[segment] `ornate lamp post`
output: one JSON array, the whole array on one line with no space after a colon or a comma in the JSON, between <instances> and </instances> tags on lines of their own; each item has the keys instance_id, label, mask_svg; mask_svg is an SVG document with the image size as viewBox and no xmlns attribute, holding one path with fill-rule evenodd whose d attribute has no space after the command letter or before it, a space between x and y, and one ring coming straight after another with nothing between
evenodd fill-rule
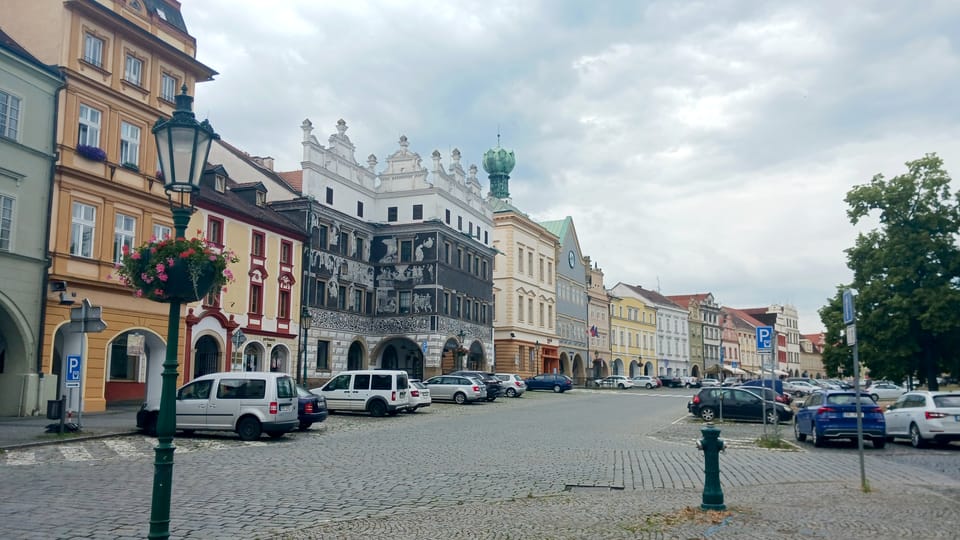
<instances>
[{"instance_id":1,"label":"ornate lamp post","mask_svg":"<svg viewBox=\"0 0 960 540\"><path fill-rule=\"evenodd\" d=\"M186 93L187 89L185 84L176 98L176 106L171 119L158 119L151 131L155 136L164 186L170 205L174 222L175 238L183 238L190 218L194 211L192 200L187 197L197 191L212 141L219 138L207 121L198 123L192 111L193 98ZM165 360L163 364L161 397L157 428L158 444L155 449L155 467L151 509L149 538L168 538L174 450L173 439L175 428L175 407L179 344L180 301L175 298L169 302L168 335Z\"/></svg>"},{"instance_id":2,"label":"ornate lamp post","mask_svg":"<svg viewBox=\"0 0 960 540\"><path fill-rule=\"evenodd\" d=\"M308 331L312 323L312 314L306 306L303 306L301 310L300 325L300 341L301 339L300 354L298 357L299 366L297 371L300 383L305 385L307 381L307 350L306 348L308 336Z\"/></svg>"}]
</instances>

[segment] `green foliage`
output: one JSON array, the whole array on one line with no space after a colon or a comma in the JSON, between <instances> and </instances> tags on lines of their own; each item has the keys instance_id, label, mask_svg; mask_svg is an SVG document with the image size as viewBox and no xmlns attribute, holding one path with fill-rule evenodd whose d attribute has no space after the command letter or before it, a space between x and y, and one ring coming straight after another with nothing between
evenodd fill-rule
<instances>
[{"instance_id":1,"label":"green foliage","mask_svg":"<svg viewBox=\"0 0 960 540\"><path fill-rule=\"evenodd\" d=\"M854 245L846 251L854 278L850 286L856 290L857 330L860 360L870 368L872 376L899 379L908 374L919 375L934 390L938 373L957 365L956 346L960 329L960 194L950 191L950 178L944 169L942 160L933 153L906 164L908 172L888 180L878 173L868 184L856 186L847 193L848 217L854 226L869 217L878 219L878 227L858 235ZM839 342L841 287L836 295L819 312L828 331L824 361L835 369L842 365L848 374L849 359L842 352Z\"/></svg>"}]
</instances>

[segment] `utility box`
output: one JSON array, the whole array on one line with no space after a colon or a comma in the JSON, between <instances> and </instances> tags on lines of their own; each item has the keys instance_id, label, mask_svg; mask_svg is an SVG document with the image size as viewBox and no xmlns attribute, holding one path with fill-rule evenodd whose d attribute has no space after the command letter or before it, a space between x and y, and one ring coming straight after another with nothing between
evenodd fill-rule
<instances>
[{"instance_id":1,"label":"utility box","mask_svg":"<svg viewBox=\"0 0 960 540\"><path fill-rule=\"evenodd\" d=\"M54 420L59 420L63 413L64 399L58 399L56 400L47 400L47 410L46 415L47 419Z\"/></svg>"}]
</instances>

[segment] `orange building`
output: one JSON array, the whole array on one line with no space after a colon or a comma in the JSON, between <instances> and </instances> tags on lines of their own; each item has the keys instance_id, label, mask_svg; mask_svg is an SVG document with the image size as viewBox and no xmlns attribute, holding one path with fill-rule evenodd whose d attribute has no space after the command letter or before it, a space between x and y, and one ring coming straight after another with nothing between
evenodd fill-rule
<instances>
[{"instance_id":1,"label":"orange building","mask_svg":"<svg viewBox=\"0 0 960 540\"><path fill-rule=\"evenodd\" d=\"M0 16L0 26L43 62L62 67L67 83L59 103L57 135L59 157L55 173L50 244L50 281L66 284L65 295L48 294L44 325L43 372L59 376L66 355L82 355L83 368L80 392L69 395L68 410L103 411L109 403L143 399L148 372L159 377L166 344L168 305L135 298L111 277L123 246L135 246L153 237L172 233L172 219L162 183L156 179L158 161L151 127L160 116L169 116L174 107L174 97L184 84L192 96L195 83L211 80L217 72L195 60L196 42L187 32L177 0L71 0L65 1L5 0ZM84 299L101 308L107 327L104 332L82 335L69 326L70 311Z\"/></svg>"}]
</instances>

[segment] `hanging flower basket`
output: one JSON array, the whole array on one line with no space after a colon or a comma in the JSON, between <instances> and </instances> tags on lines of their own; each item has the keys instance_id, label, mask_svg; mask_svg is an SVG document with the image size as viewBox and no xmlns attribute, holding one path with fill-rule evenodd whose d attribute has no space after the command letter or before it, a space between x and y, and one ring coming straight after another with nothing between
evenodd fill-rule
<instances>
[{"instance_id":1,"label":"hanging flower basket","mask_svg":"<svg viewBox=\"0 0 960 540\"><path fill-rule=\"evenodd\" d=\"M166 303L186 303L199 300L213 290L222 288L228 283L233 281L233 275L227 265L238 262L236 255L229 249L219 249L200 237L189 239L183 238L157 240L153 239L132 250L124 247L122 261L116 265L116 276L120 283L132 289L135 296Z\"/></svg>"}]
</instances>

